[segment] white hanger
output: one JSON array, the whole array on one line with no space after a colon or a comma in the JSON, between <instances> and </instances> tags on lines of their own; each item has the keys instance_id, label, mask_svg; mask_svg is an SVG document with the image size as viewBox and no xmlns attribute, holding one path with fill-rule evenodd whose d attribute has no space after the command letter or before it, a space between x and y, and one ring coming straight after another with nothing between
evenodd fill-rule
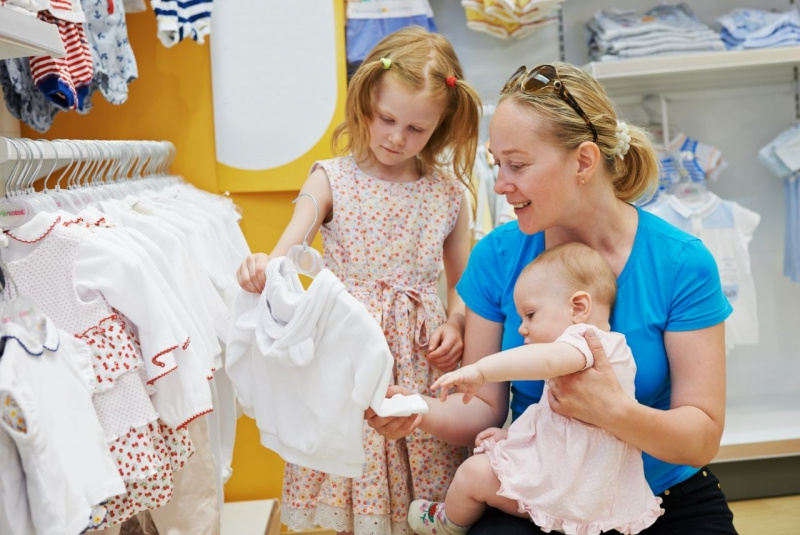
<instances>
[{"instance_id":1,"label":"white hanger","mask_svg":"<svg viewBox=\"0 0 800 535\"><path fill-rule=\"evenodd\" d=\"M316 223L319 219L319 207L315 198L311 195L307 193L301 193L291 203L295 204L301 196L307 196L314 202L315 208L315 219L311 226L306 233L302 245L292 245L287 252L286 257L289 264L287 267L291 271L314 278L324 267L323 259L319 252L308 245L308 238Z\"/></svg>"}]
</instances>

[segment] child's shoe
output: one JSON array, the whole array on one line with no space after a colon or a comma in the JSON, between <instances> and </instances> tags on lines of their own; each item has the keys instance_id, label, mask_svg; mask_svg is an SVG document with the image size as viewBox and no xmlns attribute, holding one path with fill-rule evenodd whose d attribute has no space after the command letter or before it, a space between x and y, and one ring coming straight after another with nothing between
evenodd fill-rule
<instances>
[{"instance_id":1,"label":"child's shoe","mask_svg":"<svg viewBox=\"0 0 800 535\"><path fill-rule=\"evenodd\" d=\"M425 500L414 500L410 506L407 521L412 530L416 533L422 535L465 535L470 527L459 526L453 523L448 520L445 514L443 502L433 502Z\"/></svg>"}]
</instances>

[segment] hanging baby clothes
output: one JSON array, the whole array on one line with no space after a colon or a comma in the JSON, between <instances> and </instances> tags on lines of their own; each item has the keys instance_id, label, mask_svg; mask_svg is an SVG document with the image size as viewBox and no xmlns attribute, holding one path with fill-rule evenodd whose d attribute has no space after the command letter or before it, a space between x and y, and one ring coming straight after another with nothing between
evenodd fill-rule
<instances>
[{"instance_id":1,"label":"hanging baby clothes","mask_svg":"<svg viewBox=\"0 0 800 535\"><path fill-rule=\"evenodd\" d=\"M27 327L3 317L3 334L4 348L0 363L0 434L8 434L15 442L25 474L23 487L16 490L27 496L31 520L37 534L45 535L76 534L100 524L107 514L105 503L115 495L125 492L124 482L112 459L92 402L94 380L90 347L63 331L58 331L50 318L38 313ZM16 498L6 489L4 500ZM3 464L3 472L14 469ZM24 511L12 511L15 517Z\"/></svg>"},{"instance_id":2,"label":"hanging baby clothes","mask_svg":"<svg viewBox=\"0 0 800 535\"><path fill-rule=\"evenodd\" d=\"M149 0L156 17L158 38L165 47L172 47L188 37L200 44L204 44L206 36L210 34L211 28L212 0Z\"/></svg>"},{"instance_id":3,"label":"hanging baby clothes","mask_svg":"<svg viewBox=\"0 0 800 535\"><path fill-rule=\"evenodd\" d=\"M32 57L30 62L32 75L36 85L52 102L63 109L74 110L84 110L84 100L89 93L93 77L93 63L84 26L86 19L79 0L51 0L49 10L39 12L39 18L44 21L56 25L67 55L62 58L54 58L50 56L40 56Z\"/></svg>"},{"instance_id":4,"label":"hanging baby clothes","mask_svg":"<svg viewBox=\"0 0 800 535\"><path fill-rule=\"evenodd\" d=\"M108 514L98 528L104 529L128 518L140 510L157 508L169 501L172 491L172 474L181 468L194 450L186 429L176 429L161 422L150 398L151 386L146 383L145 362L156 371L176 368L174 352L184 343L187 335L175 332L174 322L166 317L164 307L159 306L158 289L137 269L131 253L121 249L104 249L82 219L69 219L70 215L40 212L30 221L7 232L9 243L3 252L6 264L21 292L32 299L59 327L87 343L92 349L95 381L93 403L113 459L125 483L126 492L117 495L107 504ZM113 303L136 321L135 329L129 319L108 304ZM135 288L135 292L125 292L126 288Z\"/></svg>"},{"instance_id":5,"label":"hanging baby clothes","mask_svg":"<svg viewBox=\"0 0 800 535\"><path fill-rule=\"evenodd\" d=\"M715 258L719 271L723 291L733 307L733 311L726 321L725 339L728 350L739 344L758 344L758 325L757 304L754 280L751 272L749 246L760 220L760 215L732 201L723 200L711 192L706 192L704 196L696 202L687 201L668 194L665 202L646 209L684 231L700 238Z\"/></svg>"},{"instance_id":6,"label":"hanging baby clothes","mask_svg":"<svg viewBox=\"0 0 800 535\"><path fill-rule=\"evenodd\" d=\"M326 267L343 282L348 292L362 302L382 328L395 361L392 383L424 395L431 395L430 385L442 374L426 360L428 338L447 319L436 285L442 259L443 242L453 228L461 207L463 186L437 172L408 183L389 182L364 174L351 156L318 162L327 174L332 189L333 219L321 227ZM466 454L465 448L448 444L419 429L403 440L388 440L364 423L364 441L367 459L362 479L345 479L287 463L284 479L282 521L296 531L322 525L341 532L355 529L355 533L390 533L408 529L406 519L411 499L443 500L449 483ZM450 202L426 202L437 197Z\"/></svg>"},{"instance_id":7,"label":"hanging baby clothes","mask_svg":"<svg viewBox=\"0 0 800 535\"><path fill-rule=\"evenodd\" d=\"M99 89L108 102L119 105L127 100L129 84L138 77L138 68L129 42L125 18L126 9L122 0L81 0L82 8L86 15L85 29L93 60L94 78L91 90Z\"/></svg>"},{"instance_id":8,"label":"hanging baby clothes","mask_svg":"<svg viewBox=\"0 0 800 535\"><path fill-rule=\"evenodd\" d=\"M0 81L6 106L12 116L20 120L38 132L46 132L51 127L55 117L60 109L54 104L36 87L31 73L30 60L26 57L0 60Z\"/></svg>"}]
</instances>

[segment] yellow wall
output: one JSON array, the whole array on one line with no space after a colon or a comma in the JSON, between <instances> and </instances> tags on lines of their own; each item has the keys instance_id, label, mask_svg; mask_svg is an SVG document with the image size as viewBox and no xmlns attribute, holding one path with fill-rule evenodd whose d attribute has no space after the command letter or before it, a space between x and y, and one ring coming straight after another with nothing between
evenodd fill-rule
<instances>
[{"instance_id":1,"label":"yellow wall","mask_svg":"<svg viewBox=\"0 0 800 535\"><path fill-rule=\"evenodd\" d=\"M59 113L51 130L44 135L23 126L22 136L31 138L118 139L147 139L172 141L177 149L177 156L171 170L202 189L218 193L216 173L211 86L210 51L208 44L202 46L191 42L184 42L168 50L157 40L155 20L152 11L127 16L129 36L138 64L140 78L131 84L128 101L122 106L109 105L98 92L93 98L94 108L85 116L73 112ZM243 416L239 421L234 455L233 474L225 488L226 501L280 497L283 463L279 457L260 445L257 430L252 420ZM233 199L244 211L243 229L252 251L269 251L291 216L293 192L234 194Z\"/></svg>"}]
</instances>

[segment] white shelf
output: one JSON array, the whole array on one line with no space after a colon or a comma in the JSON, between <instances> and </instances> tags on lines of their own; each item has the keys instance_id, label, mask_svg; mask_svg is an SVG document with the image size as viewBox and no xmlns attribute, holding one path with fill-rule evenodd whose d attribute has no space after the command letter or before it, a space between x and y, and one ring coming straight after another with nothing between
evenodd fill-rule
<instances>
[{"instance_id":1,"label":"white shelf","mask_svg":"<svg viewBox=\"0 0 800 535\"><path fill-rule=\"evenodd\" d=\"M726 423L720 450L715 462L800 455L800 393L754 395L754 396L737 400L729 400L726 411Z\"/></svg>"},{"instance_id":2,"label":"white shelf","mask_svg":"<svg viewBox=\"0 0 800 535\"><path fill-rule=\"evenodd\" d=\"M792 84L794 80L794 66L800 65L800 46L784 47L738 51L707 52L659 57L651 57L587 63L583 68L604 84L607 91L615 97L629 95L649 93L665 93L751 86L764 86L780 84Z\"/></svg>"},{"instance_id":3,"label":"white shelf","mask_svg":"<svg viewBox=\"0 0 800 535\"><path fill-rule=\"evenodd\" d=\"M7 7L0 7L0 59L29 56L48 55L55 57L63 57L66 53L56 26L42 21L33 16L27 15Z\"/></svg>"}]
</instances>

